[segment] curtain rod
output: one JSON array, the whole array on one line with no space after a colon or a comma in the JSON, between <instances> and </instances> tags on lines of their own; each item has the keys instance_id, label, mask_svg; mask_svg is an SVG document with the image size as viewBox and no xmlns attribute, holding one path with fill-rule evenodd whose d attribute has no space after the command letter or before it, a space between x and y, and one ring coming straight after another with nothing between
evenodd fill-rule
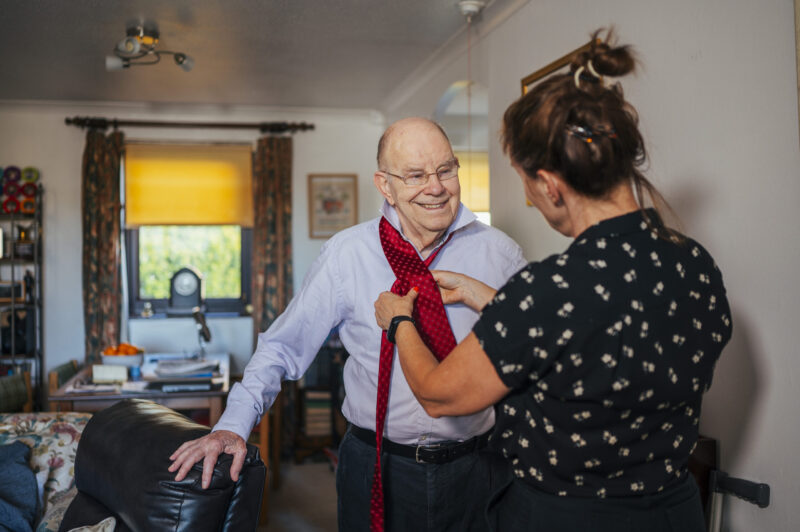
<instances>
[{"instance_id":1,"label":"curtain rod","mask_svg":"<svg viewBox=\"0 0 800 532\"><path fill-rule=\"evenodd\" d=\"M279 133L311 130L315 129L314 124L302 123L280 122L242 123L196 122L129 120L110 119L99 117L66 117L65 124L83 128L106 129L110 127L116 129L120 127L155 127L178 128L201 128L206 129L210 128L223 129L257 129L264 133Z\"/></svg>"}]
</instances>

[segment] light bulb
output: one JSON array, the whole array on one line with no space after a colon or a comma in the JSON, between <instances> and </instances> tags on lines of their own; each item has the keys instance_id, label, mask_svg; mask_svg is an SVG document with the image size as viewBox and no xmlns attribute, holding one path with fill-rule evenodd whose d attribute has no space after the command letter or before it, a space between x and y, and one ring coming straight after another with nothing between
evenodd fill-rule
<instances>
[{"instance_id":1,"label":"light bulb","mask_svg":"<svg viewBox=\"0 0 800 532\"><path fill-rule=\"evenodd\" d=\"M138 38L133 36L128 36L119 42L116 49L125 54L132 55L138 53L141 47L140 42Z\"/></svg>"},{"instance_id":2,"label":"light bulb","mask_svg":"<svg viewBox=\"0 0 800 532\"><path fill-rule=\"evenodd\" d=\"M118 71L123 69L128 66L122 58L115 56L108 55L105 59L105 65L107 71Z\"/></svg>"},{"instance_id":3,"label":"light bulb","mask_svg":"<svg viewBox=\"0 0 800 532\"><path fill-rule=\"evenodd\" d=\"M177 65L179 65L183 70L187 72L191 71L194 65L194 60L193 58L182 53L174 53L174 59Z\"/></svg>"}]
</instances>

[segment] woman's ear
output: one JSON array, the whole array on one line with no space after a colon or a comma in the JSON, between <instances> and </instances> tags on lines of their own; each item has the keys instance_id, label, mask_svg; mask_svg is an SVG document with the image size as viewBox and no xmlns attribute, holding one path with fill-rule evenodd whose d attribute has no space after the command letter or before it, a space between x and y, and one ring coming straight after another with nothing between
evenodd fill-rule
<instances>
[{"instance_id":1,"label":"woman's ear","mask_svg":"<svg viewBox=\"0 0 800 532\"><path fill-rule=\"evenodd\" d=\"M536 181L543 195L549 199L553 206L560 207L563 203L563 196L562 191L565 184L558 174L545 170L541 169L536 172Z\"/></svg>"}]
</instances>

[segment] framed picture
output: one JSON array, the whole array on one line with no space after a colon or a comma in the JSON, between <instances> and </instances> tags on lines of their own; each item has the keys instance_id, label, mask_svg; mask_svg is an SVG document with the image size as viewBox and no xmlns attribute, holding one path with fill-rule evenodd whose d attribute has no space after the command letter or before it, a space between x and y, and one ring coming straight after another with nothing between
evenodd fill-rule
<instances>
[{"instance_id":1,"label":"framed picture","mask_svg":"<svg viewBox=\"0 0 800 532\"><path fill-rule=\"evenodd\" d=\"M309 238L327 238L339 231L353 225L357 222L357 176L353 174L308 174Z\"/></svg>"},{"instance_id":2,"label":"framed picture","mask_svg":"<svg viewBox=\"0 0 800 532\"><path fill-rule=\"evenodd\" d=\"M547 76L569 65L577 54L587 50L595 43L591 41L555 60L521 79L521 91L523 95L527 93L530 87L538 81ZM598 38L596 42L601 42Z\"/></svg>"}]
</instances>

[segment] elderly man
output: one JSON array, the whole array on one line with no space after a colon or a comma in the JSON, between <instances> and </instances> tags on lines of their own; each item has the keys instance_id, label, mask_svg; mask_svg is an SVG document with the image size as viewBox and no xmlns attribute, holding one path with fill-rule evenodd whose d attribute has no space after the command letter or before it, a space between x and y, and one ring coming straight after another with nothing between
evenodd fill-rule
<instances>
[{"instance_id":1,"label":"elderly man","mask_svg":"<svg viewBox=\"0 0 800 532\"><path fill-rule=\"evenodd\" d=\"M482 510L488 495L491 469L480 453L495 422L491 408L472 416L430 418L413 396L393 354L392 331L384 335L375 322L373 302L386 289L404 294L413 287L421 292L413 315L418 327L427 331L427 341L442 357L468 334L478 315L462 304L444 307L430 269L451 270L469 275L497 288L525 264L520 248L502 232L482 224L461 202L457 160L441 127L423 118L408 118L392 124L380 139L374 183L385 199L381 217L337 233L327 242L286 311L260 336L254 356L246 367L242 383L231 389L224 414L209 436L183 444L172 456L171 470L180 481L196 461L204 460L203 487L209 484L212 467L221 452L233 454L232 477L236 479L245 455L245 438L276 397L283 379L300 379L334 326L350 356L344 367L345 400L341 410L351 425L340 444L337 480L339 529L345 531L388 530L483 530ZM376 462L379 443L381 460Z\"/></svg>"}]
</instances>

